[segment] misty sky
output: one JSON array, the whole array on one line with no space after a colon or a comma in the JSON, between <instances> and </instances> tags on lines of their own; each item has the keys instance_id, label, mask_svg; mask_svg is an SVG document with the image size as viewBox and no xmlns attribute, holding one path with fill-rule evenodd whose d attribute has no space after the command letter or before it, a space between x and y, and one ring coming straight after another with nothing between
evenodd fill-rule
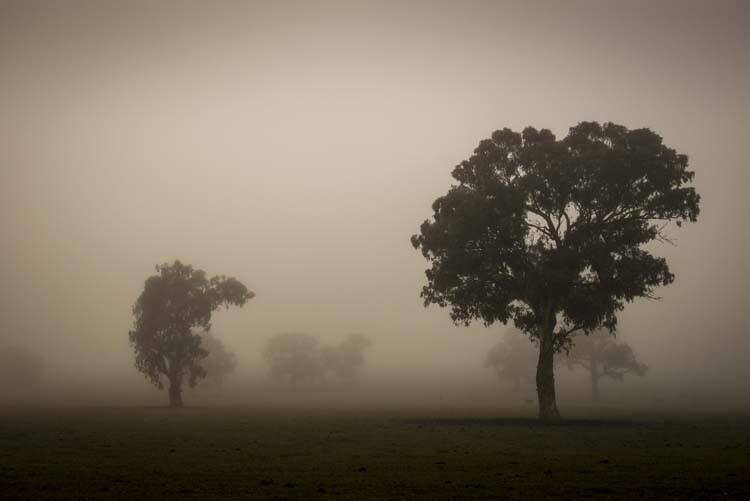
<instances>
[{"instance_id":1,"label":"misty sky","mask_svg":"<svg viewBox=\"0 0 750 501\"><path fill-rule=\"evenodd\" d=\"M244 309L216 313L214 329L247 365L261 362L257 353L266 338L279 331L305 331L333 341L358 331L374 339L371 364L382 369L408 367L412 360L424 370L481 370L482 357L504 327L454 327L446 310L423 308L419 295L427 263L408 241L431 212L429 205L451 185L450 170L497 128L546 127L562 137L570 126L584 120L613 121L631 128L650 127L689 159L703 204L698 223L672 232L677 246L655 245L654 252L667 257L677 281L657 292L663 300L631 303L621 317L621 332L652 368L651 376L697 385L707 375L722 383L750 373L745 367L750 345L745 313L750 297L748 167L746 151L750 116L750 3L741 1L393 2L0 2L0 226L3 242L0 268L0 344L19 344L40 352L57 367L123 373L138 379L127 334L132 322L131 308L154 264L180 259L213 274L235 275L258 294Z\"/></svg>"}]
</instances>

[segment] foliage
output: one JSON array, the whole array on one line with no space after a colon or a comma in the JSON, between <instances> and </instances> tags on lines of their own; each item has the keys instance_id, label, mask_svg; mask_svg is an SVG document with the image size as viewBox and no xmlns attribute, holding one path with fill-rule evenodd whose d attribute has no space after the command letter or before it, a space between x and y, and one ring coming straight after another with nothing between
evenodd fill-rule
<instances>
[{"instance_id":1,"label":"foliage","mask_svg":"<svg viewBox=\"0 0 750 501\"><path fill-rule=\"evenodd\" d=\"M208 279L204 271L176 261L172 265L164 264L156 266L157 275L150 276L145 282L144 289L132 309L135 316L134 329L129 332L129 337L136 354L135 366L152 383L162 390L164 377L170 381L170 385L178 394L182 380L185 375L191 387L207 374L201 363L208 353L201 345L201 336L193 331L199 329L205 331L210 330L212 312L222 306L242 306L255 295L235 278L218 276Z\"/></svg>"},{"instance_id":2,"label":"foliage","mask_svg":"<svg viewBox=\"0 0 750 501\"><path fill-rule=\"evenodd\" d=\"M481 318L486 324L514 320L518 328L532 336L539 336L538 327L549 314L559 314L565 326L555 333L558 340L574 330L616 326L616 314L625 302L640 296L650 296L656 286L670 284L674 278L663 258L656 258L639 246L655 239L666 239L661 221L697 220L699 197L693 188L682 186L694 177L687 169L687 157L663 145L660 137L647 129L628 130L620 125L585 122L571 128L568 136L558 142L550 131L527 127L521 135L505 128L480 143L471 159L461 162L452 173L459 183L434 202L434 221L425 221L412 242L432 264L422 293L425 303L451 307L452 319L462 323Z\"/></svg>"}]
</instances>

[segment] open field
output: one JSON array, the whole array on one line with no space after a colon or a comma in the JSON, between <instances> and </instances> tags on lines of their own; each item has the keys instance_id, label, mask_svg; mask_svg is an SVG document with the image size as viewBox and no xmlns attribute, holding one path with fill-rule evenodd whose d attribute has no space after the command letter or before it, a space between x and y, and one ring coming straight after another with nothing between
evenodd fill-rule
<instances>
[{"instance_id":1,"label":"open field","mask_svg":"<svg viewBox=\"0 0 750 501\"><path fill-rule=\"evenodd\" d=\"M685 415L674 417L607 411L604 418L595 419L584 409L560 425L544 426L529 418L529 409L495 413L495 418L483 411L361 411L325 409L194 407L175 411L165 408L4 408L0 409L0 497L4 499L52 498L63 499L119 498L382 499L525 499L549 496L565 499L596 498L750 498L750 415Z\"/></svg>"}]
</instances>

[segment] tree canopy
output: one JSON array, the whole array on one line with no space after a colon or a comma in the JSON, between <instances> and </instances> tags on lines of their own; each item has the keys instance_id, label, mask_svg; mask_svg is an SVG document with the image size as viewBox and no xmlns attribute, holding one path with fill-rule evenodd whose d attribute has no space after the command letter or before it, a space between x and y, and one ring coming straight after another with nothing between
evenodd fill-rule
<instances>
[{"instance_id":1,"label":"tree canopy","mask_svg":"<svg viewBox=\"0 0 750 501\"><path fill-rule=\"evenodd\" d=\"M182 406L181 391L182 380L186 376L190 387L207 374L200 362L209 354L201 345L201 337L195 330L210 331L212 313L221 306L242 306L255 295L235 278L220 276L207 278L205 272L177 260L172 264L156 265L157 274L145 280L144 288L132 309L135 317L134 328L129 333L130 342L135 351L135 366L152 383L162 390L165 378L170 384L170 405Z\"/></svg>"},{"instance_id":2,"label":"tree canopy","mask_svg":"<svg viewBox=\"0 0 750 501\"><path fill-rule=\"evenodd\" d=\"M476 319L488 324L513 322L519 329L539 341L540 355L537 378L541 418L559 417L554 396L553 353L569 346L571 333L589 332L602 326L614 331L618 313L626 303L638 297L653 297L655 288L675 280L666 262L642 247L653 240L670 241L666 232L669 222L695 221L699 213L699 196L689 184L695 175L688 168L688 157L663 144L662 138L647 128L631 130L612 123L583 122L571 128L565 138L558 140L550 130L527 127L521 134L508 129L499 130L479 143L472 156L455 167L452 174L457 183L433 203L433 219L425 221L411 242L430 263L422 296L426 303L450 308L453 321L467 324Z\"/></svg>"}]
</instances>

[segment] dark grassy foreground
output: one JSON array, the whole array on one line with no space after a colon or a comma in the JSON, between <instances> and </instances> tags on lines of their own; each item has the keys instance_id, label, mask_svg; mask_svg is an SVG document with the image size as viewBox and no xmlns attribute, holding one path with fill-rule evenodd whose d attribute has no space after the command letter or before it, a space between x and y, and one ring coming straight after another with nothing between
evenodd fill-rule
<instances>
[{"instance_id":1,"label":"dark grassy foreground","mask_svg":"<svg viewBox=\"0 0 750 501\"><path fill-rule=\"evenodd\" d=\"M371 413L213 408L187 408L176 411L163 408L88 408L64 409L0 408L0 497L4 499L53 498L185 498L330 499L527 499L551 496L555 498L671 498L675 499L718 498L750 499L750 417L692 417L677 419L575 420L548 427L527 419L511 419L436 417L436 413Z\"/></svg>"}]
</instances>

